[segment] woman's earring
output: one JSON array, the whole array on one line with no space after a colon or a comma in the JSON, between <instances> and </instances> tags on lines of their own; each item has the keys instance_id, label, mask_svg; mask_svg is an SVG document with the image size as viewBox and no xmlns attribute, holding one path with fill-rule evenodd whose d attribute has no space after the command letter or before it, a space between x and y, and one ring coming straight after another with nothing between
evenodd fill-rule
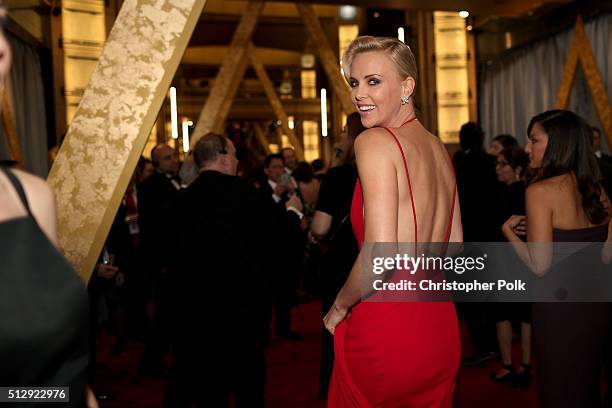
<instances>
[{"instance_id":1,"label":"woman's earring","mask_svg":"<svg viewBox=\"0 0 612 408\"><path fill-rule=\"evenodd\" d=\"M401 97L401 104L404 105L408 104L409 100L409 97L405 95Z\"/></svg>"}]
</instances>

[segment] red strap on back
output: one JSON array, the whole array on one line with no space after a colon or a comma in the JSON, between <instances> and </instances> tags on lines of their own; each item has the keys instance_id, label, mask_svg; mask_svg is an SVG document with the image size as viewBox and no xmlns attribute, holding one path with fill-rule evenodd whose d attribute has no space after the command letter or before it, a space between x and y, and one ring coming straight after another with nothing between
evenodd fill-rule
<instances>
[{"instance_id":1,"label":"red strap on back","mask_svg":"<svg viewBox=\"0 0 612 408\"><path fill-rule=\"evenodd\" d=\"M416 210L413 195L410 176L405 155L402 146L400 142L396 136L388 127L383 128L388 131L392 135L398 146L400 150L402 157L407 178L408 181L408 185L410 193L411 202L413 213L414 224L415 236L415 246L418 241L417 224Z\"/></svg>"},{"instance_id":2,"label":"red strap on back","mask_svg":"<svg viewBox=\"0 0 612 408\"><path fill-rule=\"evenodd\" d=\"M408 182L409 192L410 192L411 202L413 213L414 224L415 232L415 245L418 241L416 210L413 195L410 177L405 154L402 146L399 140L395 134L390 129L385 127L384 129L388 131L393 137L399 148L401 153L406 174ZM454 214L454 210L457 190L456 187L453 190L453 197L451 207L451 211L445 239L445 243L449 241L452 229L452 225ZM453 169L453 173L456 178L454 167L451 159L451 168Z\"/></svg>"}]
</instances>

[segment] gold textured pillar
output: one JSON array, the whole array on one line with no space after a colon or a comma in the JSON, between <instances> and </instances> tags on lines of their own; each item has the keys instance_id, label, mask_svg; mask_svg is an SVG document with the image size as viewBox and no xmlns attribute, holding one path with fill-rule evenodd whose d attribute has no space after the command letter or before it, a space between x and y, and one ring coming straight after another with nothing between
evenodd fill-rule
<instances>
[{"instance_id":1,"label":"gold textured pillar","mask_svg":"<svg viewBox=\"0 0 612 408\"><path fill-rule=\"evenodd\" d=\"M146 143L163 100L203 8L206 0L126 0L120 11L74 117L66 137L49 175L49 182L55 191L58 205L60 245L65 255L86 281L90 276L137 162Z\"/></svg>"},{"instance_id":2,"label":"gold textured pillar","mask_svg":"<svg viewBox=\"0 0 612 408\"><path fill-rule=\"evenodd\" d=\"M250 41L258 19L265 2L250 2L237 27L224 60L217 75L212 88L199 117L191 139L191 145L194 146L198 139L210 131L221 132L227 115L240 81L244 75L247 61L246 56L246 47Z\"/></svg>"},{"instance_id":3,"label":"gold textured pillar","mask_svg":"<svg viewBox=\"0 0 612 408\"><path fill-rule=\"evenodd\" d=\"M318 19L313 5L309 4L297 3L298 12L301 16L305 26L311 39L320 61L334 92L337 96L341 103L342 108L345 113L349 114L355 111L355 107L351 100L350 92L340 70L339 59L332 49Z\"/></svg>"},{"instance_id":4,"label":"gold textured pillar","mask_svg":"<svg viewBox=\"0 0 612 408\"><path fill-rule=\"evenodd\" d=\"M283 133L287 135L291 144L293 145L296 155L300 161L304 159L304 154L302 146L295 133L288 125L289 120L280 99L276 93L274 86L267 73L264 66L255 54L255 48L251 42L247 47L247 54L252 66L256 73L263 87L268 99L277 118L277 119L281 121L281 126Z\"/></svg>"},{"instance_id":5,"label":"gold textured pillar","mask_svg":"<svg viewBox=\"0 0 612 408\"><path fill-rule=\"evenodd\" d=\"M255 136L258 141L263 148L264 148L266 155L270 154L271 152L269 145L269 141L268 141L263 129L262 124L258 122L254 122L252 123L254 130Z\"/></svg>"},{"instance_id":6,"label":"gold textured pillar","mask_svg":"<svg viewBox=\"0 0 612 408\"><path fill-rule=\"evenodd\" d=\"M557 97L556 106L559 109L563 109L567 106L577 67L579 61L584 71L585 77L593 99L593 103L595 107L602 126L607 137L608 145L612 145L612 110L607 93L606 87L602 79L588 38L584 29L584 25L581 17L579 16L576 23L575 30L564 70L564 74Z\"/></svg>"},{"instance_id":7,"label":"gold textured pillar","mask_svg":"<svg viewBox=\"0 0 612 408\"><path fill-rule=\"evenodd\" d=\"M223 134L225 130L225 123L235 97L248 66L248 59L245 53L243 53L241 59L236 64L234 74L236 79L231 81L226 88L226 92L222 101L216 106L214 108L217 112L212 123L213 124L211 131L219 134ZM195 143L198 139L192 138L192 143ZM215 83L219 79L218 75Z\"/></svg>"}]
</instances>

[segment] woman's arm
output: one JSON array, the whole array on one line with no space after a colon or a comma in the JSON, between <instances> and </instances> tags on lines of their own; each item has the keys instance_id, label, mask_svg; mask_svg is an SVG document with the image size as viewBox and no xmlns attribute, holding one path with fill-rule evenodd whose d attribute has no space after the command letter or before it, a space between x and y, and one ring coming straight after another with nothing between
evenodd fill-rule
<instances>
[{"instance_id":1,"label":"woman's arm","mask_svg":"<svg viewBox=\"0 0 612 408\"><path fill-rule=\"evenodd\" d=\"M344 285L340 291L332 308L324 320L326 327L333 333L336 325L342 321L350 308L361 300L362 292L362 277L367 271L361 271L363 257L371 258L371 251L373 244L382 243L397 243L398 196L397 177L396 167L391 160L381 160L381 158L389 158L396 154L394 142L383 129L371 129L361 134L355 143L355 151L363 194L364 206L365 243Z\"/></svg>"},{"instance_id":2,"label":"woman's arm","mask_svg":"<svg viewBox=\"0 0 612 408\"><path fill-rule=\"evenodd\" d=\"M552 211L551 198L554 199L554 195L543 185L537 183L528 187L526 191L526 210L528 223L527 234L527 238L528 244L522 241L514 231L525 218L521 216L513 216L501 227L504 235L512 245L514 250L525 264L538 276L542 276L547 272L551 265L552 261Z\"/></svg>"},{"instance_id":3,"label":"woman's arm","mask_svg":"<svg viewBox=\"0 0 612 408\"><path fill-rule=\"evenodd\" d=\"M454 206L450 237L449 238L449 242L463 242L463 233L461 219L461 212L458 194L457 190L455 193L455 201L453 204Z\"/></svg>"},{"instance_id":4,"label":"woman's arm","mask_svg":"<svg viewBox=\"0 0 612 408\"><path fill-rule=\"evenodd\" d=\"M319 210L315 211L315 212L311 226L311 233L313 237L317 240L321 240L326 237L329 232L333 219L331 215Z\"/></svg>"}]
</instances>

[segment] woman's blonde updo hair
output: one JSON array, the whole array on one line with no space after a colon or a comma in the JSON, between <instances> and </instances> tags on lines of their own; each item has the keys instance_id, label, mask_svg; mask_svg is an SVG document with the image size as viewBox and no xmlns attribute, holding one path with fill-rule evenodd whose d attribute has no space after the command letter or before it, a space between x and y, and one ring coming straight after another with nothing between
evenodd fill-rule
<instances>
[{"instance_id":1,"label":"woman's blonde updo hair","mask_svg":"<svg viewBox=\"0 0 612 408\"><path fill-rule=\"evenodd\" d=\"M387 54L393 62L402 81L409 77L413 78L416 86L417 79L417 66L415 58L410 48L405 44L396 38L365 36L361 36L353 40L345 52L342 58L342 65L345 78L349 81L351 65L356 55L367 52L381 51Z\"/></svg>"}]
</instances>

